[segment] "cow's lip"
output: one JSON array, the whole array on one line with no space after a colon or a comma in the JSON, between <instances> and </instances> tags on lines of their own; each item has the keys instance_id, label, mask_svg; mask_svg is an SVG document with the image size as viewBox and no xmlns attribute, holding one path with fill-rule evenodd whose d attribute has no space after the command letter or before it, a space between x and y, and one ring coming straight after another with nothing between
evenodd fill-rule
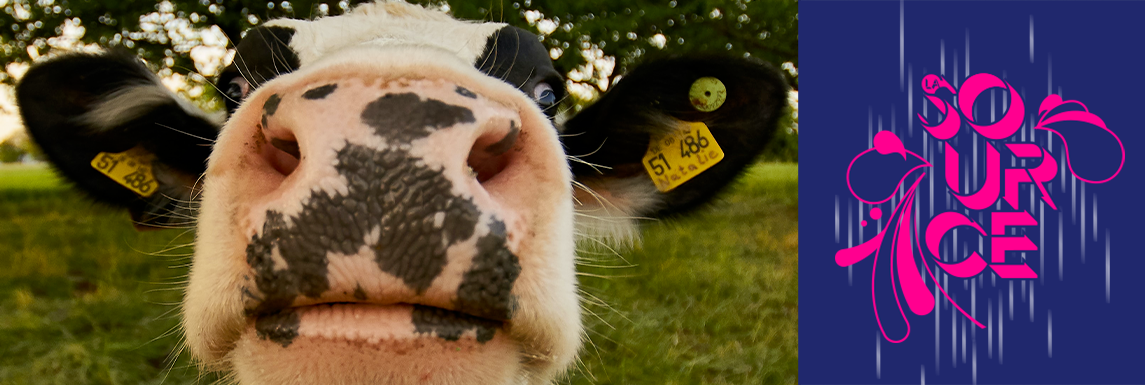
<instances>
[{"instance_id":1,"label":"cow's lip","mask_svg":"<svg viewBox=\"0 0 1145 385\"><path fill-rule=\"evenodd\" d=\"M250 378L253 373L281 373L273 383L292 382L299 378L310 378L309 383L335 383L342 376L359 379L344 381L348 383L366 383L365 379L392 378L430 378L435 373L484 373L492 368L502 373L491 374L498 380L483 380L479 383L507 383L519 367L522 345L501 323L463 326L447 322L412 323L411 314L415 306L404 303L385 305L350 302L346 303L328 303L287 308L280 311L297 316L294 325L259 327L256 319L249 320L229 356L240 378Z\"/></svg>"},{"instance_id":2,"label":"cow's lip","mask_svg":"<svg viewBox=\"0 0 1145 385\"><path fill-rule=\"evenodd\" d=\"M391 307L415 307L432 309L467 317L502 323L508 322L507 319L492 318L485 316L437 306L420 303L406 302L380 302L358 301L324 301L322 302L304 303L285 307L269 309L255 309L246 311L247 318L251 320L256 320L261 317L277 315L286 312L302 312L313 309L334 306L345 306L352 307L356 306L369 307L378 307L382 308Z\"/></svg>"},{"instance_id":3,"label":"cow's lip","mask_svg":"<svg viewBox=\"0 0 1145 385\"><path fill-rule=\"evenodd\" d=\"M266 330L259 330L259 324L265 322L271 325L269 331L282 330L279 324L284 318L293 318L294 326L290 333L294 333L288 340L292 341L295 337L316 338L331 340L361 341L375 343L386 341L409 341L430 338L438 327L456 326L458 319L464 322L462 329L477 333L481 327L492 335L496 330L504 332L508 322L476 316L461 312L437 307L402 302L385 304L365 302L324 302L283 308L276 311L253 314L247 317L248 326L259 332L260 337L288 346L291 342L277 339L263 334ZM420 312L435 314L428 320L423 319L420 326L413 314ZM445 341L457 341L461 336L448 337L437 335ZM304 321L308 326L309 333L305 332L299 321ZM478 343L488 341L477 335Z\"/></svg>"}]
</instances>

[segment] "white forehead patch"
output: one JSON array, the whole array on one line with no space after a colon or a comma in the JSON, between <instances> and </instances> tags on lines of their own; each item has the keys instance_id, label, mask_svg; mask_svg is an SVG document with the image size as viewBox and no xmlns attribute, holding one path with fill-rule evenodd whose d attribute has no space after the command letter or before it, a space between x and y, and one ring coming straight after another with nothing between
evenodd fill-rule
<instances>
[{"instance_id":1,"label":"white forehead patch","mask_svg":"<svg viewBox=\"0 0 1145 385\"><path fill-rule=\"evenodd\" d=\"M500 23L487 23L460 21L442 12L402 2L380 2L358 6L350 13L336 17L321 18L313 21L286 19L273 20L264 25L290 28L295 31L290 43L298 58L301 66L306 66L319 60L327 55L345 48L365 46L389 47L400 46L433 47L453 53L464 62L472 64L483 54L488 38L507 24Z\"/></svg>"}]
</instances>

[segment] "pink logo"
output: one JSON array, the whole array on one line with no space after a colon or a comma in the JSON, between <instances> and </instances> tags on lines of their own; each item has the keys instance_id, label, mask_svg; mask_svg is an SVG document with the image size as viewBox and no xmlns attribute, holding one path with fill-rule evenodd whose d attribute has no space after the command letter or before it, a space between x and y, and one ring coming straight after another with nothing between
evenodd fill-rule
<instances>
[{"instance_id":1,"label":"pink logo","mask_svg":"<svg viewBox=\"0 0 1145 385\"><path fill-rule=\"evenodd\" d=\"M941 115L941 120L929 121L921 113L917 117L930 135L944 142L955 138L965 126L987 139L985 153L986 177L976 192L964 191L959 182L963 177L957 150L947 141L941 158L948 192L968 210L980 211L990 216L990 232L960 211L947 211L934 215L920 232L920 223L913 211L916 189L932 164L906 148L894 132L880 131L872 139L873 147L856 155L848 166L846 177L849 192L862 203L875 205L890 201L901 188L906 187L883 228L874 237L859 245L838 251L834 259L839 266L849 266L873 256L874 267L880 257L890 259L890 272L881 272L872 267L871 292L875 317L884 338L893 343L904 342L911 332L903 301L915 315L925 315L934 310L936 297L924 283L923 272L936 282L934 268L959 278L972 278L990 269L1001 279L1029 279L1038 277L1037 273L1023 262L1008 261L1005 254L1010 251L1037 251L1037 245L1024 235L1008 235L1009 228L1039 226L1038 220L1019 207L1018 189L1023 183L1036 186L1040 199L1053 210L1059 210L1044 186L1058 176L1059 163L1049 151L1034 143L999 143L1014 136L1023 125L1026 115L1025 103L1012 85L993 75L981 73L969 77L958 89L938 75L926 75L920 83L925 96ZM1108 182L1121 172L1125 159L1125 150L1120 138L1081 102L1061 99L1059 95L1049 95L1040 104L1034 129L1050 131L1061 139L1070 173L1082 181L1095 184ZM1077 161L1069 150L1069 140L1083 137L1104 138L1106 143L1118 145L1106 151L1121 155L1117 167L1087 171L1082 176L1073 168ZM991 240L989 250L972 251L958 262L942 263L939 245L945 235L960 227L968 228ZM898 311L906 325L906 333L899 338L888 336L876 303L875 286L881 280L879 273L886 274L893 291ZM966 112L984 92L994 87L1008 93L1010 105L1001 118L991 122L979 121ZM1038 165L1030 167L1007 167L997 146L1004 146L1010 156ZM935 285L950 304L981 329L986 327L971 316L948 295L943 287ZM1054 127L1068 122L1080 124L1083 129L1070 129L1070 138ZM877 206L869 211L872 219L879 220L884 213ZM861 194L855 190L856 183L865 187ZM995 206L1000 197L1005 204Z\"/></svg>"}]
</instances>

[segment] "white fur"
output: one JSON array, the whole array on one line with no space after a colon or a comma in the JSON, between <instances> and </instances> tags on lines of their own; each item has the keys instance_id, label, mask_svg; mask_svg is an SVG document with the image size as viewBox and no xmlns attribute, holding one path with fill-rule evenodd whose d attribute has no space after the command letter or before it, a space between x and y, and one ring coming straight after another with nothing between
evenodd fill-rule
<instances>
[{"instance_id":1,"label":"white fur","mask_svg":"<svg viewBox=\"0 0 1145 385\"><path fill-rule=\"evenodd\" d=\"M187 114L199 117L213 124L214 127L220 127L225 119L224 114L209 114L196 107L189 102L173 93L155 79L154 83L125 86L109 94L92 107L90 111L78 118L83 122L89 124L97 131L103 131L114 128L141 117L159 105L174 102Z\"/></svg>"},{"instance_id":2,"label":"white fur","mask_svg":"<svg viewBox=\"0 0 1145 385\"><path fill-rule=\"evenodd\" d=\"M359 6L350 13L345 15L308 21L289 19L274 20L264 25L289 27L296 30L289 44L298 56L301 67L305 67L332 53L354 46L383 47L406 46L436 48L452 53L466 63L473 64L483 53L488 37L506 25L501 23L475 23L455 20L446 14L402 2L381 2Z\"/></svg>"},{"instance_id":3,"label":"white fur","mask_svg":"<svg viewBox=\"0 0 1145 385\"><path fill-rule=\"evenodd\" d=\"M590 178L578 181L579 185L575 187L574 196L576 200L576 232L578 239L589 238L607 240L619 245L631 245L639 240L639 221L650 219L640 217L638 213L653 210L662 203L661 195L648 177L641 176L621 179Z\"/></svg>"}]
</instances>

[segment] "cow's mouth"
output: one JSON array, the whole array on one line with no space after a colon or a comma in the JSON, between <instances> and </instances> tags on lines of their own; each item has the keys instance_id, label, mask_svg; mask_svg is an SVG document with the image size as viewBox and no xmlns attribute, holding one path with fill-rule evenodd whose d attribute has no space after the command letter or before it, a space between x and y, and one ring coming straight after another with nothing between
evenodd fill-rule
<instances>
[{"instance_id":1,"label":"cow's mouth","mask_svg":"<svg viewBox=\"0 0 1145 385\"><path fill-rule=\"evenodd\" d=\"M457 311L425 305L404 303L382 304L354 302L333 302L291 307L274 311L254 313L248 316L249 322L259 339L273 342L288 348L297 338L304 338L373 344L420 340L428 338L435 338L445 341L473 340L482 344L492 339L495 333L504 328L506 321L481 317Z\"/></svg>"},{"instance_id":2,"label":"cow's mouth","mask_svg":"<svg viewBox=\"0 0 1145 385\"><path fill-rule=\"evenodd\" d=\"M234 349L227 354L240 382L275 383L347 383L432 383L445 384L468 383L497 384L510 383L520 368L522 343L507 332L509 322L482 319L459 312L409 303L381 304L350 302L336 302L287 308L277 312L247 317L247 326Z\"/></svg>"}]
</instances>

